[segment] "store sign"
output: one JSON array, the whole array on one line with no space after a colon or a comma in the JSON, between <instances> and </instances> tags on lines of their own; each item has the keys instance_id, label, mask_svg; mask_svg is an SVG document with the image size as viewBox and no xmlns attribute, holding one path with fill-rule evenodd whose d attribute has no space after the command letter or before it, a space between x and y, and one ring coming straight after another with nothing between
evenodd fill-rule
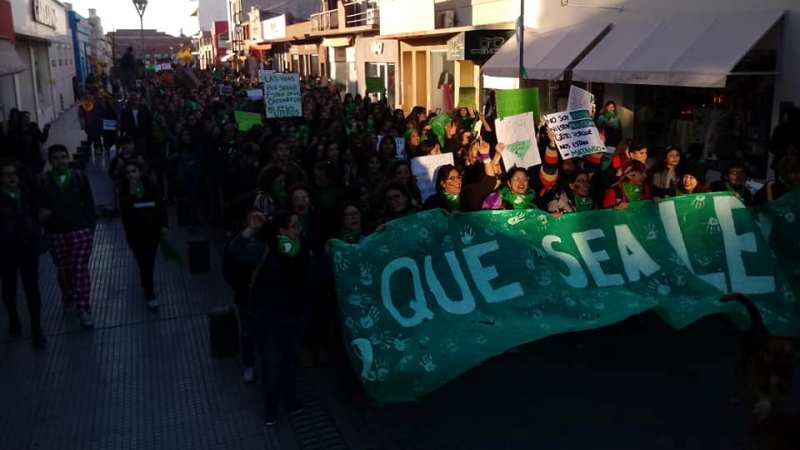
<instances>
[{"instance_id":1,"label":"store sign","mask_svg":"<svg viewBox=\"0 0 800 450\"><path fill-rule=\"evenodd\" d=\"M284 38L286 35L286 15L281 15L270 19L262 21L262 36L264 40L271 40Z\"/></svg>"},{"instance_id":2,"label":"store sign","mask_svg":"<svg viewBox=\"0 0 800 450\"><path fill-rule=\"evenodd\" d=\"M448 41L448 49L447 56L448 60L470 60L479 61L486 60L497 52L513 34L513 30L474 30L460 33Z\"/></svg>"},{"instance_id":3,"label":"store sign","mask_svg":"<svg viewBox=\"0 0 800 450\"><path fill-rule=\"evenodd\" d=\"M32 4L33 6L33 17L34 21L51 28L56 28L57 19L56 12L56 7L52 4L50 0L33 0Z\"/></svg>"}]
</instances>

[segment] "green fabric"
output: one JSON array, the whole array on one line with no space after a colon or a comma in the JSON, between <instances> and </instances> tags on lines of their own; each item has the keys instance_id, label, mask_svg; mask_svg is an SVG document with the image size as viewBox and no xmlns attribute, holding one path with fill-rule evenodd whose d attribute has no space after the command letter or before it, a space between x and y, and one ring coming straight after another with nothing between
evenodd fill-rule
<instances>
[{"instance_id":1,"label":"green fabric","mask_svg":"<svg viewBox=\"0 0 800 450\"><path fill-rule=\"evenodd\" d=\"M529 190L524 194L515 194L507 187L503 187L500 191L500 193L502 200L512 206L513 209L537 209L534 203L535 195L533 191Z\"/></svg>"},{"instance_id":2,"label":"green fabric","mask_svg":"<svg viewBox=\"0 0 800 450\"><path fill-rule=\"evenodd\" d=\"M71 182L72 178L72 172L70 169L66 169L62 171L53 171L52 173L53 179L57 187L61 190Z\"/></svg>"},{"instance_id":3,"label":"green fabric","mask_svg":"<svg viewBox=\"0 0 800 450\"><path fill-rule=\"evenodd\" d=\"M134 190L132 195L138 199L139 199L143 198L145 193L144 186L140 183Z\"/></svg>"},{"instance_id":4,"label":"green fabric","mask_svg":"<svg viewBox=\"0 0 800 450\"><path fill-rule=\"evenodd\" d=\"M345 242L351 244L358 243L361 239L361 233L357 231L350 231L344 230L346 231L342 231L342 235L340 239Z\"/></svg>"},{"instance_id":5,"label":"green fabric","mask_svg":"<svg viewBox=\"0 0 800 450\"><path fill-rule=\"evenodd\" d=\"M557 219L541 211L486 211L449 216L436 209L391 221L382 232L365 237L357 246L334 240L331 247L345 342L352 363L370 395L381 402L411 401L431 392L488 359L522 344L557 334L604 327L652 309L671 327L680 329L708 315L725 313L743 328L748 322L740 305L717 302L725 290L748 294L764 313L764 320L774 335L800 336L800 239L796 239L800 208L800 193L789 194L759 209L748 209L730 193L708 193L668 199L656 204L649 202L632 203L623 211L603 209L564 215Z\"/></svg>"},{"instance_id":6,"label":"green fabric","mask_svg":"<svg viewBox=\"0 0 800 450\"><path fill-rule=\"evenodd\" d=\"M431 130L436 137L442 150L445 146L445 138L446 128L449 124L452 119L448 114L443 113L436 116L430 121Z\"/></svg>"},{"instance_id":7,"label":"green fabric","mask_svg":"<svg viewBox=\"0 0 800 450\"><path fill-rule=\"evenodd\" d=\"M300 249L300 242L282 234L278 234L277 238L278 242L278 253L285 256L294 257L299 253Z\"/></svg>"},{"instance_id":8,"label":"green fabric","mask_svg":"<svg viewBox=\"0 0 800 450\"><path fill-rule=\"evenodd\" d=\"M383 77L366 77L366 93L383 93L385 90L385 85Z\"/></svg>"},{"instance_id":9,"label":"green fabric","mask_svg":"<svg viewBox=\"0 0 800 450\"><path fill-rule=\"evenodd\" d=\"M637 185L633 183L629 182L623 182L622 188L627 198L628 202L632 202L639 201L641 197L642 191L643 190L641 185Z\"/></svg>"},{"instance_id":10,"label":"green fabric","mask_svg":"<svg viewBox=\"0 0 800 450\"><path fill-rule=\"evenodd\" d=\"M459 87L459 96L458 105L459 107L474 108L477 106L476 99L476 91L475 87Z\"/></svg>"},{"instance_id":11,"label":"green fabric","mask_svg":"<svg viewBox=\"0 0 800 450\"><path fill-rule=\"evenodd\" d=\"M246 132L250 130L253 126L262 124L262 115L259 113L254 113L242 111L234 111L234 117L240 131Z\"/></svg>"},{"instance_id":12,"label":"green fabric","mask_svg":"<svg viewBox=\"0 0 800 450\"><path fill-rule=\"evenodd\" d=\"M446 192L442 192L441 194L449 206L453 210L460 210L461 207L460 194L454 194Z\"/></svg>"},{"instance_id":13,"label":"green fabric","mask_svg":"<svg viewBox=\"0 0 800 450\"><path fill-rule=\"evenodd\" d=\"M10 190L2 189L2 193L12 199L16 203L17 207L19 207L21 202L20 192L18 191L14 191Z\"/></svg>"},{"instance_id":14,"label":"green fabric","mask_svg":"<svg viewBox=\"0 0 800 450\"><path fill-rule=\"evenodd\" d=\"M589 197L582 197L575 194L574 198L576 209L578 212L591 210L594 209L594 201Z\"/></svg>"},{"instance_id":15,"label":"green fabric","mask_svg":"<svg viewBox=\"0 0 800 450\"><path fill-rule=\"evenodd\" d=\"M525 88L521 89L499 90L495 91L495 96L497 108L497 117L501 119L507 117L529 112L533 112L535 123L537 127L540 119L539 93L538 88Z\"/></svg>"}]
</instances>

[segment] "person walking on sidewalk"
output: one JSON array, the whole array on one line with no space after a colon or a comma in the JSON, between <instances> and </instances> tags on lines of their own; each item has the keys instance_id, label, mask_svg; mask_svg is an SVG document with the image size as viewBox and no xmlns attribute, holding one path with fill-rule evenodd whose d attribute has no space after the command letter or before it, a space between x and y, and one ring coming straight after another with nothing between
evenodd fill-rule
<instances>
[{"instance_id":1,"label":"person walking on sidewalk","mask_svg":"<svg viewBox=\"0 0 800 450\"><path fill-rule=\"evenodd\" d=\"M40 217L46 233L47 239L58 273L58 279L66 312L79 312L81 327L93 329L94 325L90 307L90 279L89 264L96 225L96 214L92 190L87 177L82 172L69 168L69 152L64 145L51 145L48 150L48 157L51 169L44 177L42 189Z\"/></svg>"},{"instance_id":2,"label":"person walking on sidewalk","mask_svg":"<svg viewBox=\"0 0 800 450\"><path fill-rule=\"evenodd\" d=\"M147 307L154 311L159 305L155 293L153 275L160 240L168 231L168 218L162 195L156 184L145 173L144 164L136 160L128 160L124 165L124 177L119 181L119 185L116 190L119 196L118 204L120 208L122 221L128 243L136 259L140 274L141 285L144 290Z\"/></svg>"},{"instance_id":3,"label":"person walking on sidewalk","mask_svg":"<svg viewBox=\"0 0 800 450\"><path fill-rule=\"evenodd\" d=\"M20 272L27 302L33 341L35 348L43 348L47 342L41 327L41 302L38 281L38 262L42 247L42 237L37 215L37 209L28 190L20 184L19 166L15 161L0 162L0 246L3 250L0 254L0 277L2 284L2 298L8 312L10 324L9 332L12 337L21 336L21 327L17 311L16 296L17 272Z\"/></svg>"}]
</instances>

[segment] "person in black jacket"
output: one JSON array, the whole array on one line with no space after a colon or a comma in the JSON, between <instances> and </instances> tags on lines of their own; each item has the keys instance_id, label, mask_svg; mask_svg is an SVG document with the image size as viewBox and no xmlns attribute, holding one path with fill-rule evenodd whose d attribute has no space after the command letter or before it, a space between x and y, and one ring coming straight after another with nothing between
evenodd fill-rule
<instances>
[{"instance_id":1,"label":"person in black jacket","mask_svg":"<svg viewBox=\"0 0 800 450\"><path fill-rule=\"evenodd\" d=\"M769 182L754 195L753 200L753 205L762 205L773 201L781 197L787 193L800 188L800 158L793 156L785 156L777 163L777 176L775 180Z\"/></svg>"},{"instance_id":2,"label":"person in black jacket","mask_svg":"<svg viewBox=\"0 0 800 450\"><path fill-rule=\"evenodd\" d=\"M66 313L75 312L79 313L81 325L85 328L93 328L94 324L90 309L90 283L89 260L91 255L96 219L96 214L92 190L87 178L82 172L69 168L70 154L64 145L53 145L48 148L48 158L52 168L44 177L41 195L41 209L39 214L58 273L58 278Z\"/></svg>"},{"instance_id":3,"label":"person in black jacket","mask_svg":"<svg viewBox=\"0 0 800 450\"><path fill-rule=\"evenodd\" d=\"M125 231L127 241L136 259L140 274L140 278L148 308L155 309L159 306L155 293L153 275L158 248L162 236L166 234L168 221L166 208L161 193L156 184L151 182L145 173L144 165L136 160L130 160L124 163L124 178L120 180L117 190L122 221Z\"/></svg>"},{"instance_id":4,"label":"person in black jacket","mask_svg":"<svg viewBox=\"0 0 800 450\"><path fill-rule=\"evenodd\" d=\"M16 296L17 272L20 272L27 302L34 346L38 348L44 347L47 341L41 327L41 302L38 281L38 263L42 242L41 231L38 223L37 208L26 190L20 185L19 168L17 163L10 161L0 162L0 249L0 278L2 282L2 298L8 312L10 323L9 332L12 337L21 336L21 327L17 313Z\"/></svg>"},{"instance_id":5,"label":"person in black jacket","mask_svg":"<svg viewBox=\"0 0 800 450\"><path fill-rule=\"evenodd\" d=\"M303 408L297 394L297 367L304 335L304 329L310 317L311 309L308 280L311 276L314 255L301 237L302 228L299 216L293 212L279 212L273 219L274 233L264 242L255 238L264 225L264 220L248 220L248 227L229 244L230 251L237 255L242 263L257 265L251 288L251 310L257 324L257 345L262 368L262 382L265 398L264 420L266 426L273 426L278 420L279 407L282 402L290 414L299 414Z\"/></svg>"}]
</instances>

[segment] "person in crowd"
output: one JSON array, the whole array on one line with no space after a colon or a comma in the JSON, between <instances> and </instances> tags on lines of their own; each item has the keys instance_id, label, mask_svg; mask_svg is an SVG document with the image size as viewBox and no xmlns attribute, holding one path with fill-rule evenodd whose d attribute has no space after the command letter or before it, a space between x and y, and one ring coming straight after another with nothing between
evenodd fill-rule
<instances>
[{"instance_id":1,"label":"person in crowd","mask_svg":"<svg viewBox=\"0 0 800 450\"><path fill-rule=\"evenodd\" d=\"M42 145L49 139L50 124L45 125L43 129L39 128L38 124L31 121L30 111L22 111L18 113L17 124L11 127L10 137L12 142L12 148L16 151L14 158L21 164L21 168L25 169L25 177L32 179L36 178L43 170L45 166L45 161L42 151Z\"/></svg>"},{"instance_id":2,"label":"person in crowd","mask_svg":"<svg viewBox=\"0 0 800 450\"><path fill-rule=\"evenodd\" d=\"M674 146L668 146L665 151L662 158L656 164L652 172L652 183L653 193L655 197L663 198L667 196L677 188L681 179L680 166L683 159L681 150Z\"/></svg>"},{"instance_id":3,"label":"person in crowd","mask_svg":"<svg viewBox=\"0 0 800 450\"><path fill-rule=\"evenodd\" d=\"M125 177L124 168L125 164L130 161L137 161L144 164L145 162L142 156L136 152L133 140L127 137L123 137L118 140L117 146L118 150L116 155L111 158L108 167L108 174L112 181L116 183Z\"/></svg>"},{"instance_id":4,"label":"person in crowd","mask_svg":"<svg viewBox=\"0 0 800 450\"><path fill-rule=\"evenodd\" d=\"M617 172L617 177L618 181L610 188L606 192L603 199L603 208L613 208L619 210L625 209L630 202L649 199L651 198L651 194L649 186L646 182L647 178L647 169L646 165L637 159L632 159L625 162Z\"/></svg>"},{"instance_id":5,"label":"person in crowd","mask_svg":"<svg viewBox=\"0 0 800 450\"><path fill-rule=\"evenodd\" d=\"M483 203L483 209L501 210L537 209L535 192L529 188L529 177L526 169L518 167L514 167L506 173L506 181L505 186L487 196Z\"/></svg>"},{"instance_id":6,"label":"person in crowd","mask_svg":"<svg viewBox=\"0 0 800 450\"><path fill-rule=\"evenodd\" d=\"M398 160L390 162L385 178L391 183L395 182L403 185L412 196L413 201L415 205L421 205L422 203L421 194L415 178L412 173L410 163L406 160Z\"/></svg>"},{"instance_id":7,"label":"person in crowd","mask_svg":"<svg viewBox=\"0 0 800 450\"><path fill-rule=\"evenodd\" d=\"M271 427L278 422L281 403L291 415L302 413L303 407L297 392L297 380L298 362L302 345L305 327L309 320L311 308L307 281L312 264L311 251L302 237L302 227L300 217L292 212L278 212L273 221L274 232L270 232L266 243L254 238L266 224L264 218L250 218L246 229L230 243L231 251L238 255L240 260L257 267L253 276L250 298L252 313L257 324L257 348L261 363L264 398L264 426Z\"/></svg>"},{"instance_id":8,"label":"person in crowd","mask_svg":"<svg viewBox=\"0 0 800 450\"><path fill-rule=\"evenodd\" d=\"M676 196L687 195L705 192L704 184L704 178L705 172L701 166L693 165L686 168L683 172L679 185L675 187L673 193L667 196Z\"/></svg>"},{"instance_id":9,"label":"person in crowd","mask_svg":"<svg viewBox=\"0 0 800 450\"><path fill-rule=\"evenodd\" d=\"M740 161L735 161L728 164L724 171L723 179L712 183L709 190L713 192L731 192L747 206L752 205L752 194L746 186L747 174L746 165Z\"/></svg>"},{"instance_id":10,"label":"person in crowd","mask_svg":"<svg viewBox=\"0 0 800 450\"><path fill-rule=\"evenodd\" d=\"M484 167L484 171L479 180L472 184L462 185L462 174L455 165L448 164L441 167L437 170L435 180L436 193L425 202L424 209L431 209L440 208L450 213L476 211L480 210L486 197L500 185L499 177L501 173L500 164L504 144L497 144L494 157L490 156L490 144L482 139L472 143L477 150L478 160Z\"/></svg>"},{"instance_id":11,"label":"person in crowd","mask_svg":"<svg viewBox=\"0 0 800 450\"><path fill-rule=\"evenodd\" d=\"M291 160L291 152L288 142L282 140L278 140L272 143L272 158L265 168L275 167L279 168L287 174L289 185L302 184L308 180L305 171L298 164Z\"/></svg>"},{"instance_id":12,"label":"person in crowd","mask_svg":"<svg viewBox=\"0 0 800 450\"><path fill-rule=\"evenodd\" d=\"M154 276L155 262L160 241L167 234L168 226L167 212L163 201L163 197L157 186L145 172L144 164L133 160L124 163L124 178L119 181L116 191L119 198L118 203L121 213L121 217L127 241L136 260L140 275L140 280L144 293L146 304L149 309L154 310L159 307L154 285Z\"/></svg>"},{"instance_id":13,"label":"person in crowd","mask_svg":"<svg viewBox=\"0 0 800 450\"><path fill-rule=\"evenodd\" d=\"M419 210L414 201L412 196L404 185L396 182L387 185L383 190L381 197L383 201L381 211L382 211L379 223L379 227L391 221L414 213Z\"/></svg>"},{"instance_id":14,"label":"person in crowd","mask_svg":"<svg viewBox=\"0 0 800 450\"><path fill-rule=\"evenodd\" d=\"M355 201L347 200L341 205L338 226L338 230L336 237L348 243L356 244L364 237L365 232L362 213L358 205Z\"/></svg>"},{"instance_id":15,"label":"person in crowd","mask_svg":"<svg viewBox=\"0 0 800 450\"><path fill-rule=\"evenodd\" d=\"M79 103L78 113L80 126L86 134L90 146L95 150L99 150L103 149L101 135L103 128L103 115L101 111L101 107L98 103L98 98L92 92L83 97Z\"/></svg>"},{"instance_id":16,"label":"person in crowd","mask_svg":"<svg viewBox=\"0 0 800 450\"><path fill-rule=\"evenodd\" d=\"M38 206L28 187L21 184L19 165L15 162L10 160L0 161L0 249L0 281L2 285L2 299L8 313L9 323L9 333L11 337L20 337L22 331L17 309L17 288L18 272L21 277L29 314L33 345L37 348L43 348L48 343L41 326L41 300L38 275L39 269L39 257L43 249L43 245L38 215Z\"/></svg>"},{"instance_id":17,"label":"person in crowd","mask_svg":"<svg viewBox=\"0 0 800 450\"><path fill-rule=\"evenodd\" d=\"M151 165L156 162L154 156L150 152L149 146L152 135L152 115L148 107L141 103L139 96L136 94L131 94L128 98L127 104L120 117L120 131L122 135L130 137L134 142L137 152L145 157Z\"/></svg>"},{"instance_id":18,"label":"person in crowd","mask_svg":"<svg viewBox=\"0 0 800 450\"><path fill-rule=\"evenodd\" d=\"M598 116L596 120L597 130L605 136L605 142L606 146L616 147L621 141L623 136L621 122L617 110L617 104L613 101L607 101L604 106L603 110Z\"/></svg>"},{"instance_id":19,"label":"person in crowd","mask_svg":"<svg viewBox=\"0 0 800 450\"><path fill-rule=\"evenodd\" d=\"M90 277L89 264L96 225L96 214L93 193L87 177L82 172L69 168L70 157L67 148L62 145L53 145L48 148L48 157L51 168L45 175L41 192L41 207L39 214L58 273L58 278L66 313L78 312L82 328L94 328L94 321L91 313L90 296Z\"/></svg>"},{"instance_id":20,"label":"person in crowd","mask_svg":"<svg viewBox=\"0 0 800 450\"><path fill-rule=\"evenodd\" d=\"M776 179L768 182L765 186L758 191L753 198L752 205L762 205L773 201L792 191L796 191L800 186L800 157L796 156L785 156L777 163L777 168Z\"/></svg>"},{"instance_id":21,"label":"person in crowd","mask_svg":"<svg viewBox=\"0 0 800 450\"><path fill-rule=\"evenodd\" d=\"M588 211L596 208L596 204L591 195L591 180L593 173L587 170L580 169L566 176L566 183L563 184L552 197L547 204L547 211L558 216L567 213Z\"/></svg>"},{"instance_id":22,"label":"person in crowd","mask_svg":"<svg viewBox=\"0 0 800 450\"><path fill-rule=\"evenodd\" d=\"M254 201L253 208L263 213L269 222L277 211L286 209L288 205L288 176L285 171L277 167L265 168L259 175L258 180L258 191Z\"/></svg>"},{"instance_id":23,"label":"person in crowd","mask_svg":"<svg viewBox=\"0 0 800 450\"><path fill-rule=\"evenodd\" d=\"M405 141L405 153L409 158L413 158L421 156L421 138L420 134L416 129L412 128L405 131L404 137Z\"/></svg>"}]
</instances>

